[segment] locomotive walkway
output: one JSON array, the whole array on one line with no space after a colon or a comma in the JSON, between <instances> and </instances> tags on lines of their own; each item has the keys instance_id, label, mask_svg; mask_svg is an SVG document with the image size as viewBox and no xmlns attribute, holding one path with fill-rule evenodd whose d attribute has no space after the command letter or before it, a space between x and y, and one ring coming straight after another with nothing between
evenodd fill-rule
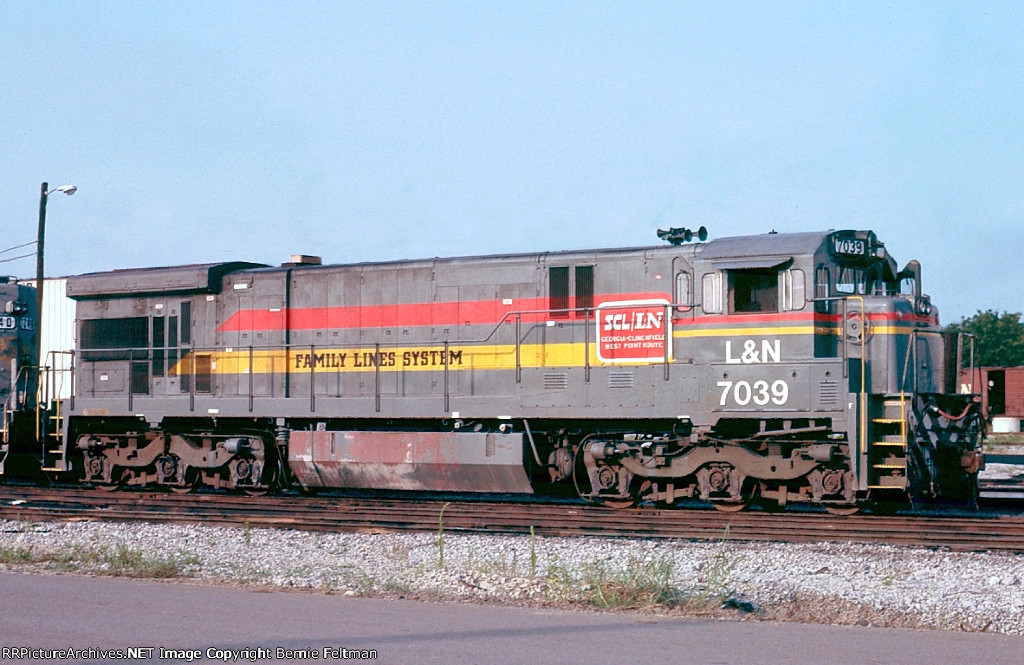
<instances>
[{"instance_id":1,"label":"locomotive walkway","mask_svg":"<svg viewBox=\"0 0 1024 665\"><path fill-rule=\"evenodd\" d=\"M254 498L221 494L176 495L144 491L105 492L81 489L50 489L0 484L0 517L15 520L96 520L196 523L327 531L388 532L411 530L468 533L534 533L541 536L576 536L792 542L855 542L942 548L960 551L999 551L1024 553L1024 514L1016 507L1012 513L869 515L839 517L817 512L760 512L725 513L707 509L670 509L642 508L619 510L573 502L523 502L405 497L360 498L341 496L290 496Z\"/></svg>"}]
</instances>

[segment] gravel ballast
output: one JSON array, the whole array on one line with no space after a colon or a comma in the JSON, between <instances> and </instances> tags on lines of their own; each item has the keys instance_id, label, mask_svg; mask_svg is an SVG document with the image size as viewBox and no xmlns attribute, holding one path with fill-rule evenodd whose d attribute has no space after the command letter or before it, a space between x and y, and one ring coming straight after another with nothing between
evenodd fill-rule
<instances>
[{"instance_id":1,"label":"gravel ballast","mask_svg":"<svg viewBox=\"0 0 1024 665\"><path fill-rule=\"evenodd\" d=\"M0 561L5 569L186 579L350 595L644 611L710 616L1024 634L1024 556L1008 554L961 553L914 548L844 543L792 544L735 542L726 534L717 542L475 535L444 533L359 534L141 523L0 521Z\"/></svg>"}]
</instances>

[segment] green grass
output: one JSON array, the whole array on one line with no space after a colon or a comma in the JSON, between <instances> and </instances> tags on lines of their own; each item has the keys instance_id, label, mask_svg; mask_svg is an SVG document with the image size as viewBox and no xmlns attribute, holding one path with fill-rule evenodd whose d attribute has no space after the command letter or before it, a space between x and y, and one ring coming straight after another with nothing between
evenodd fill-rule
<instances>
[{"instance_id":1,"label":"green grass","mask_svg":"<svg viewBox=\"0 0 1024 665\"><path fill-rule=\"evenodd\" d=\"M686 599L672 585L670 580L675 564L667 557L642 560L632 559L622 569L611 569L605 561L588 562L576 570L566 566L553 557L548 563L547 572L548 600L564 602L608 609L617 609L677 605Z\"/></svg>"},{"instance_id":2,"label":"green grass","mask_svg":"<svg viewBox=\"0 0 1024 665\"><path fill-rule=\"evenodd\" d=\"M143 551L120 543L115 547L93 547L82 545L73 545L55 552L38 551L31 548L19 547L0 547L0 563L11 564L37 564L63 571L88 572L124 577L157 579L189 576L188 569L199 564L199 558L194 555L148 556Z\"/></svg>"},{"instance_id":3,"label":"green grass","mask_svg":"<svg viewBox=\"0 0 1024 665\"><path fill-rule=\"evenodd\" d=\"M994 434L990 432L986 438L986 448L1001 447L1019 447L1024 448L1024 433L1000 433Z\"/></svg>"},{"instance_id":4,"label":"green grass","mask_svg":"<svg viewBox=\"0 0 1024 665\"><path fill-rule=\"evenodd\" d=\"M8 564L27 563L33 561L34 555L31 548L16 546L18 547L0 547L0 564Z\"/></svg>"},{"instance_id":5,"label":"green grass","mask_svg":"<svg viewBox=\"0 0 1024 665\"><path fill-rule=\"evenodd\" d=\"M700 566L700 572L693 584L682 587L676 586L672 581L675 565L671 556L631 559L622 567L610 567L606 561L594 561L571 567L563 563L554 555L547 561L547 600L611 609L666 607L700 612L732 607L739 608L748 605L737 592L734 573L741 560L727 548L728 528L718 546Z\"/></svg>"},{"instance_id":6,"label":"green grass","mask_svg":"<svg viewBox=\"0 0 1024 665\"><path fill-rule=\"evenodd\" d=\"M590 605L603 608L620 608L666 606L678 605L682 597L671 585L670 579L675 564L667 558L657 558L644 561L631 560L624 569L610 572L603 561L588 565L584 572L585 586L589 588L584 598L585 602Z\"/></svg>"}]
</instances>

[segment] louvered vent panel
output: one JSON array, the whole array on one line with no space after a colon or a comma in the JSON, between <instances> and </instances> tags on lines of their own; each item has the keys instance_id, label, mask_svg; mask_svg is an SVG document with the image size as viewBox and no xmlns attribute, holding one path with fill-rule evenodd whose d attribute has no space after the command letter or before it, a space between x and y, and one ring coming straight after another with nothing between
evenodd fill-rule
<instances>
[{"instance_id":1,"label":"louvered vent panel","mask_svg":"<svg viewBox=\"0 0 1024 665\"><path fill-rule=\"evenodd\" d=\"M839 401L839 381L827 379L819 382L819 404L823 406L834 405L838 405Z\"/></svg>"},{"instance_id":2,"label":"louvered vent panel","mask_svg":"<svg viewBox=\"0 0 1024 665\"><path fill-rule=\"evenodd\" d=\"M634 388L634 373L630 371L611 371L609 374L609 388Z\"/></svg>"},{"instance_id":3,"label":"louvered vent panel","mask_svg":"<svg viewBox=\"0 0 1024 665\"><path fill-rule=\"evenodd\" d=\"M550 373L544 375L544 380L543 384L545 389L565 389L568 385L568 381L567 374L563 373Z\"/></svg>"}]
</instances>

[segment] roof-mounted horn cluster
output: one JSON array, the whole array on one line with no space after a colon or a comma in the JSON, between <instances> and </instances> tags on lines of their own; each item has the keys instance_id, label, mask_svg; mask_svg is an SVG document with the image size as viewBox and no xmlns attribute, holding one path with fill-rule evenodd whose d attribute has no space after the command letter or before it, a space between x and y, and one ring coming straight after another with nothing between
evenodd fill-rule
<instances>
[{"instance_id":1,"label":"roof-mounted horn cluster","mask_svg":"<svg viewBox=\"0 0 1024 665\"><path fill-rule=\"evenodd\" d=\"M702 242L708 239L708 232L706 227L702 226L696 231L684 227L672 228L665 230L658 229L657 233L658 237L674 245L679 245L685 242L689 242L696 239Z\"/></svg>"}]
</instances>

